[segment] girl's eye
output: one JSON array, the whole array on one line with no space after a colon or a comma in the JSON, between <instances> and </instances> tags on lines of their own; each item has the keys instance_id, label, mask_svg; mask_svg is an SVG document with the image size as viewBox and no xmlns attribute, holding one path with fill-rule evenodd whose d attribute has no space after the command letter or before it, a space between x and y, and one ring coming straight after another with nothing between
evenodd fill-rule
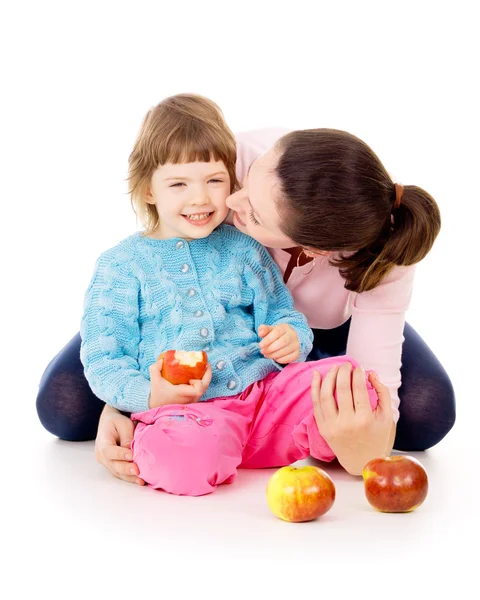
<instances>
[{"instance_id":1,"label":"girl's eye","mask_svg":"<svg viewBox=\"0 0 480 600\"><path fill-rule=\"evenodd\" d=\"M255 217L253 211L250 211L249 213L249 217L252 222L256 225L259 225L259 223Z\"/></svg>"},{"instance_id":2,"label":"girl's eye","mask_svg":"<svg viewBox=\"0 0 480 600\"><path fill-rule=\"evenodd\" d=\"M173 184L169 187L180 187L186 185L182 182L177 183Z\"/></svg>"},{"instance_id":3,"label":"girl's eye","mask_svg":"<svg viewBox=\"0 0 480 600\"><path fill-rule=\"evenodd\" d=\"M224 182L222 181L224 180L216 179L212 179L208 182L220 183Z\"/></svg>"}]
</instances>

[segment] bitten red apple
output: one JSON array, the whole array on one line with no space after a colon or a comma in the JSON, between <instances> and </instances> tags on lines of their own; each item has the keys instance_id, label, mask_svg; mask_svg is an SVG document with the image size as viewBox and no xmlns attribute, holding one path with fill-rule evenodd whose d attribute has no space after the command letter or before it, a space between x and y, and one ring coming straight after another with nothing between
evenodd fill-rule
<instances>
[{"instance_id":1,"label":"bitten red apple","mask_svg":"<svg viewBox=\"0 0 480 600\"><path fill-rule=\"evenodd\" d=\"M290 522L303 522L313 520L326 513L333 505L336 493L334 483L327 473L315 466L309 465L298 468L289 466L281 468L274 473L267 484L267 499L268 505L273 514L283 520Z\"/></svg>"},{"instance_id":2,"label":"bitten red apple","mask_svg":"<svg viewBox=\"0 0 480 600\"><path fill-rule=\"evenodd\" d=\"M373 459L366 464L362 472L366 497L370 504L376 509L382 512L410 512L420 506L426 498L428 490L428 479L426 471L420 462L415 458L405 455L395 455L395 456Z\"/></svg>"},{"instance_id":3,"label":"bitten red apple","mask_svg":"<svg viewBox=\"0 0 480 600\"><path fill-rule=\"evenodd\" d=\"M202 379L207 367L208 359L207 354L203 351L193 351L169 350L160 354L159 359L163 359L162 371L161 372L162 377L174 385L183 384L189 384L190 380L195 379Z\"/></svg>"}]
</instances>

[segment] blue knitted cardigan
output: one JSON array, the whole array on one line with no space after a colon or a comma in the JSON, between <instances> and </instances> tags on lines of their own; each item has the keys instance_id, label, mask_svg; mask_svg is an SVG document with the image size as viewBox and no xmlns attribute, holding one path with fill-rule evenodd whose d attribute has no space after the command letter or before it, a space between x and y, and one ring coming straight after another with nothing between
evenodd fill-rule
<instances>
[{"instance_id":1,"label":"blue knitted cardigan","mask_svg":"<svg viewBox=\"0 0 480 600\"><path fill-rule=\"evenodd\" d=\"M284 367L260 354L258 329L261 324L273 325L287 322L297 331L301 346L300 361L305 360L311 349L313 337L304 315L294 309L293 300L283 281L280 270L262 245L230 226L222 225L206 238L187 241L179 237L163 240L148 238L139 233L132 235L101 255L97 261L93 277L85 295L84 312L81 324L81 358L89 384L98 397L115 408L130 412L148 410L150 389L149 369L163 350L206 350L213 373L211 384L200 400L238 394L252 383Z\"/></svg>"}]
</instances>

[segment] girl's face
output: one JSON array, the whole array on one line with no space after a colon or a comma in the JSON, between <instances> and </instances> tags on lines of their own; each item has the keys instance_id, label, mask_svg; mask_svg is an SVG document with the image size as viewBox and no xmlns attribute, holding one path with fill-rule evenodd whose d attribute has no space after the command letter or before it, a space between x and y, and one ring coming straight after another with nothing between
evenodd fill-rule
<instances>
[{"instance_id":1,"label":"girl's face","mask_svg":"<svg viewBox=\"0 0 480 600\"><path fill-rule=\"evenodd\" d=\"M180 237L188 241L206 237L223 222L228 213L226 199L230 192L230 179L227 169L222 161L216 162L197 162L182 164L168 163L160 167L153 173L150 186L147 190L147 202L156 206L159 216L159 227L152 233L152 237L163 239Z\"/></svg>"},{"instance_id":2,"label":"girl's face","mask_svg":"<svg viewBox=\"0 0 480 600\"><path fill-rule=\"evenodd\" d=\"M279 195L279 182L273 171L278 161L278 152L273 148L253 162L243 182L243 188L227 198L227 206L234 211L233 222L236 228L252 237L265 246L273 248L290 248L297 245L280 230L279 224L281 219L278 213L277 202Z\"/></svg>"}]
</instances>

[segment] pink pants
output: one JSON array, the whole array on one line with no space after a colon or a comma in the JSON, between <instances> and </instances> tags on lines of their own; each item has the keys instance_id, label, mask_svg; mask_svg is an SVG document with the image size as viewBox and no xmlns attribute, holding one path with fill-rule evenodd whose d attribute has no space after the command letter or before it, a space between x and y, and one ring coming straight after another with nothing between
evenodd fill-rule
<instances>
[{"instance_id":1,"label":"pink pants","mask_svg":"<svg viewBox=\"0 0 480 600\"><path fill-rule=\"evenodd\" d=\"M355 367L359 365L354 359L344 356L303 363L291 363L281 371L272 373L262 380L254 383L238 395L185 405L168 405L132 415L132 419L139 422L136 427L132 444L134 460L139 469L139 476L155 489L161 489L173 494L196 496L211 493L217 485L233 482L238 468L260 468L285 466L310 456L323 461L330 461L336 458L325 440L320 436L314 417L310 390L313 370L318 370L323 377L332 366L349 362ZM377 404L377 395L367 378L367 386L372 410Z\"/></svg>"}]
</instances>

